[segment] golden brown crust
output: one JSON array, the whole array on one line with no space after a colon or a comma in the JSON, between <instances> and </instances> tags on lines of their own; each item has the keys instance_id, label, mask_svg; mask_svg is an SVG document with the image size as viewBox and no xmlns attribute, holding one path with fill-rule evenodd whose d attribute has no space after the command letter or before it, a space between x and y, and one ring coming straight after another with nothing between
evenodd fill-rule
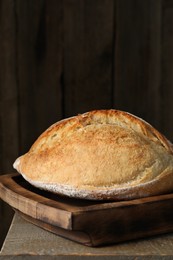
<instances>
[{"instance_id":1,"label":"golden brown crust","mask_svg":"<svg viewBox=\"0 0 173 260\"><path fill-rule=\"evenodd\" d=\"M164 136L149 124L143 120L126 112L111 109L113 110L97 110L89 112L57 122L46 130L36 141L31 148L28 153L20 157L15 163L14 167L29 181L35 186L71 196L92 199L123 199L134 198L153 195L168 192L173 188L173 146Z\"/></svg>"}]
</instances>

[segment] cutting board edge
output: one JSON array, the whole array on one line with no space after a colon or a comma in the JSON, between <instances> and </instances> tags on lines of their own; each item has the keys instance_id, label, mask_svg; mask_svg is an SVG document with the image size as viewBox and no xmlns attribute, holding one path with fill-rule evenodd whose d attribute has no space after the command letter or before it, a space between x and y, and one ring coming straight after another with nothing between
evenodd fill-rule
<instances>
[{"instance_id":1,"label":"cutting board edge","mask_svg":"<svg viewBox=\"0 0 173 260\"><path fill-rule=\"evenodd\" d=\"M89 207L89 211L84 205L85 212L80 210L75 212L70 212L69 219L70 217L70 229L68 225L56 225L48 219L45 218L39 219L37 214L33 215L28 211L21 212L22 209L16 204L15 210L20 212L25 215L26 218L32 218L32 222L37 222L38 226L44 225L50 231L55 229L55 234L58 228L65 230L65 234L64 237L70 233L73 240L80 243L74 235L84 234L84 240L91 242L84 242L92 246L97 246L105 244L109 244L132 240L139 238L152 236L154 235L172 232L173 228L173 212L169 210L173 205L173 194L169 194L167 195L133 201L127 201L124 203L113 203L112 206L118 205L118 207L104 207L101 209L101 205ZM63 221L63 215L59 216L60 211L55 209L53 216L55 220L60 217L60 220ZM4 200L8 201L7 194L2 191L3 184L0 182L1 197L3 192ZM5 177L10 178L11 175ZM37 204L37 210L39 204ZM144 229L142 226L144 223ZM87 234L88 238L85 238ZM0 180L2 180L0 176Z\"/></svg>"},{"instance_id":2,"label":"cutting board edge","mask_svg":"<svg viewBox=\"0 0 173 260\"><path fill-rule=\"evenodd\" d=\"M51 221L53 225L61 226L63 228L71 230L72 228L72 212L68 212L64 210L60 209L54 208L48 205L43 205L44 201L42 201L42 197L40 195L40 201L34 201L34 200L30 198L26 198L21 194L16 193L15 190L11 190L8 186L4 180L4 182L0 182L0 198L9 205L16 210L18 210L23 213L27 215L29 215L35 219L41 220L41 216L45 215L44 214L44 213L49 214L50 210L52 211L57 218L58 215L60 219L63 219L63 222L57 221L60 220L55 218ZM11 183L9 184L13 186L13 187L17 185L12 179L10 179ZM44 221L49 223L46 214L45 217ZM5 181L8 176L4 175L3 174ZM9 177L15 175L11 174L10 173ZM1 175L0 179L4 179Z\"/></svg>"}]
</instances>

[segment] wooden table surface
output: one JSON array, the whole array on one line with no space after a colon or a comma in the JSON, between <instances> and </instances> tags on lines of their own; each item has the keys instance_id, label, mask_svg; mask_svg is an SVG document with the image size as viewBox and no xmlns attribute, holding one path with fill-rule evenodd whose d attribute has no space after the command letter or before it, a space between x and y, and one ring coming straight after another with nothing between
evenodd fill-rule
<instances>
[{"instance_id":1,"label":"wooden table surface","mask_svg":"<svg viewBox=\"0 0 173 260\"><path fill-rule=\"evenodd\" d=\"M118 259L122 260L125 259L129 260L148 259L153 259L151 260L160 259L173 259L173 234L168 234L162 235L148 239L144 239L108 246L97 248L93 248L85 246L79 244L60 237L35 226L25 220L19 216L21 215L16 214L15 215L5 241L0 254L0 259L46 259L46 260L53 259L83 259L84 255L86 259Z\"/></svg>"}]
</instances>

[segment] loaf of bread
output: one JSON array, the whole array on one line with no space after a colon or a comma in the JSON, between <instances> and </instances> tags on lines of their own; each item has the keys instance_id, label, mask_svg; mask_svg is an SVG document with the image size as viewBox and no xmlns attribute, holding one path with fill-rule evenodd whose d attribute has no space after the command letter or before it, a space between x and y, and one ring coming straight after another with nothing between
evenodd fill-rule
<instances>
[{"instance_id":1,"label":"loaf of bread","mask_svg":"<svg viewBox=\"0 0 173 260\"><path fill-rule=\"evenodd\" d=\"M30 183L36 187L50 191L54 193L61 194L71 197L86 199L105 200L126 200L164 194L173 191L173 145L158 131L145 121L129 113L112 109L110 110L97 110L89 112L59 121L51 126L37 139L28 152L17 159L14 164L14 168Z\"/></svg>"}]
</instances>

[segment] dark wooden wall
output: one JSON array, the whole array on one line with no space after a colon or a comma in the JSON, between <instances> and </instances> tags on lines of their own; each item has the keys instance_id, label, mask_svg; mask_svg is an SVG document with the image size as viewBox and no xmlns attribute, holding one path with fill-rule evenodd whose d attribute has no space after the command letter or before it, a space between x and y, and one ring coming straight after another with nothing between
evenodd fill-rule
<instances>
[{"instance_id":1,"label":"dark wooden wall","mask_svg":"<svg viewBox=\"0 0 173 260\"><path fill-rule=\"evenodd\" d=\"M107 108L114 108L128 111L141 117L152 124L173 141L173 16L173 1L169 0L28 0L0 0L0 175L12 171L12 164L17 156L27 151L38 135L50 125L59 119L94 109ZM4 237L13 212L1 201L0 208L0 240Z\"/></svg>"}]
</instances>

